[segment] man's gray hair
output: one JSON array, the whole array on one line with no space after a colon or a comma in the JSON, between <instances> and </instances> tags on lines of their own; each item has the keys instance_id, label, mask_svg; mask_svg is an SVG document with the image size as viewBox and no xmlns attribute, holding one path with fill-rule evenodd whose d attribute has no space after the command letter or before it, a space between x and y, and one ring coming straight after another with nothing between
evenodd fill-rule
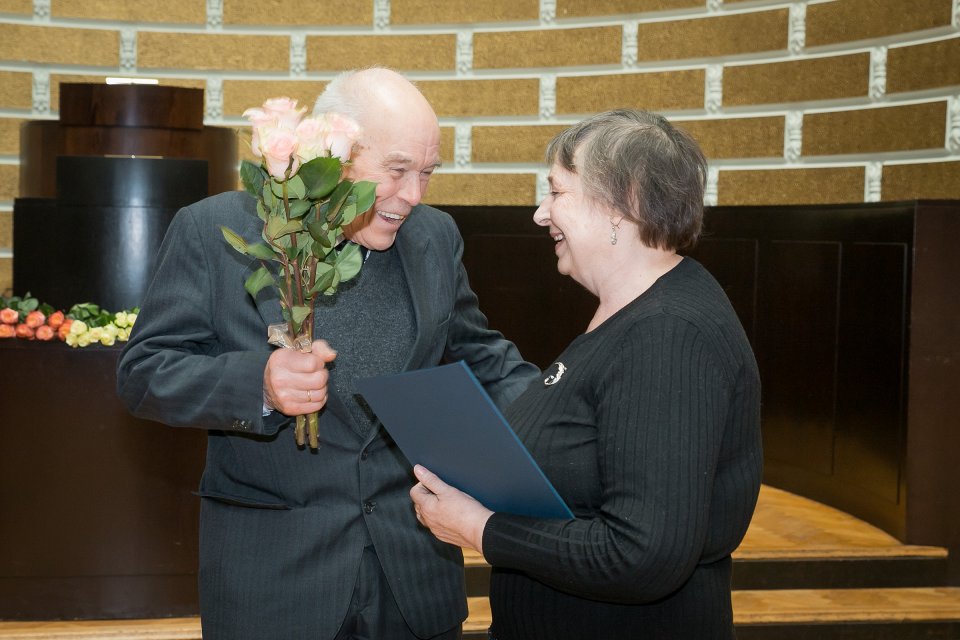
<instances>
[{"instance_id":1,"label":"man's gray hair","mask_svg":"<svg viewBox=\"0 0 960 640\"><path fill-rule=\"evenodd\" d=\"M707 169L705 156L691 136L671 125L662 115L640 110L619 109L592 116L557 135L547 146L546 157L548 164L557 164L578 175L588 198L638 225L641 239L647 246L670 250L689 248L695 244L701 232L703 215L703 201Z\"/></svg>"},{"instance_id":2,"label":"man's gray hair","mask_svg":"<svg viewBox=\"0 0 960 640\"><path fill-rule=\"evenodd\" d=\"M382 79L384 83L402 76L390 69L383 67L371 67L364 69L345 71L334 77L327 85L314 104L313 115L317 116L327 112L335 112L361 123L375 101L376 91Z\"/></svg>"}]
</instances>

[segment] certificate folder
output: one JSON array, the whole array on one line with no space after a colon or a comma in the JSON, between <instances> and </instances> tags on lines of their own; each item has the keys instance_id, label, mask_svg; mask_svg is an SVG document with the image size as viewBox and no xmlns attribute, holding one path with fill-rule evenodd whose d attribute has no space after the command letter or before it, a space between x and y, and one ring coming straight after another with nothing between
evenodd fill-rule
<instances>
[{"instance_id":1,"label":"certificate folder","mask_svg":"<svg viewBox=\"0 0 960 640\"><path fill-rule=\"evenodd\" d=\"M534 517L573 519L573 515L467 366L460 363L360 380L357 388L409 461L426 467L449 484L472 496L492 510Z\"/></svg>"}]
</instances>

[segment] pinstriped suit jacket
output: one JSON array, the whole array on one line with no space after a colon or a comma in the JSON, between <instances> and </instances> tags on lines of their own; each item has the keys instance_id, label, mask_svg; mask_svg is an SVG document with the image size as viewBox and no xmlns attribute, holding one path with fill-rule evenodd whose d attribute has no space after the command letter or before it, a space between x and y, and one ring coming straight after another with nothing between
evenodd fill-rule
<instances>
[{"instance_id":1,"label":"pinstriped suit jacket","mask_svg":"<svg viewBox=\"0 0 960 640\"><path fill-rule=\"evenodd\" d=\"M251 241L259 238L260 225L253 199L243 192L216 195L181 210L172 223L158 255L158 268L118 367L118 392L132 414L171 425L208 429L207 463L201 483L200 590L204 640L332 638L347 612L367 528L401 612L417 636L437 635L466 618L461 551L436 540L416 522L407 491L415 483L410 466L382 428L361 431L332 389L320 421L321 448L315 452L295 448L291 419L278 413L262 418L262 374L272 348L266 343L266 325L282 319L274 291L265 288L254 302L241 287L254 262L226 245L218 226L227 225ZM523 361L513 344L488 328L461 265L462 240L450 216L425 206L416 207L398 234L396 244L414 305L417 336L405 367L409 370L435 365L443 360L465 360L498 403L505 405L520 393L539 370ZM358 336L375 327L357 327Z\"/></svg>"}]
</instances>

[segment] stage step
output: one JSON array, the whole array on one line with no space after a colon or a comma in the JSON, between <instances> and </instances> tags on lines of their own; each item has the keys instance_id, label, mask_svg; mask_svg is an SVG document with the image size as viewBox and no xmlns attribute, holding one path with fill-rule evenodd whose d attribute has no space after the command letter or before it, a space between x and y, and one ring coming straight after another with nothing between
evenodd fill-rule
<instances>
[{"instance_id":1,"label":"stage step","mask_svg":"<svg viewBox=\"0 0 960 640\"><path fill-rule=\"evenodd\" d=\"M775 590L735 591L733 595L734 617L739 640L880 640L944 639L960 637L960 588L938 588ZM114 621L13 622L0 622L0 640L200 640L200 627L198 618ZM470 615L464 626L464 640L484 640L490 621L489 603L485 597L470 597L469 604Z\"/></svg>"},{"instance_id":2,"label":"stage step","mask_svg":"<svg viewBox=\"0 0 960 640\"><path fill-rule=\"evenodd\" d=\"M741 547L734 553L734 615L739 640L899 640L960 638L960 587L945 587L947 552L941 548L901 544L886 533L851 516L821 504L769 487L763 487L756 513ZM34 622L0 622L0 640L200 640L200 626L197 617L151 620ZM485 640L490 620L488 593L490 568L478 553L464 552L470 615L464 626L464 640Z\"/></svg>"},{"instance_id":3,"label":"stage step","mask_svg":"<svg viewBox=\"0 0 960 640\"><path fill-rule=\"evenodd\" d=\"M846 513L808 499L765 485L761 490L756 512L743 542L733 555L733 589L800 589L926 587L945 586L948 550L940 547L905 545L883 531ZM464 554L468 596L484 596L488 594L490 568L478 553L465 549Z\"/></svg>"},{"instance_id":4,"label":"stage step","mask_svg":"<svg viewBox=\"0 0 960 640\"><path fill-rule=\"evenodd\" d=\"M755 590L733 591L734 618L738 640L872 640L953 639L960 638L960 588L937 588L774 590ZM469 598L470 617L464 627L464 640L484 640L490 621L489 603L485 597Z\"/></svg>"}]
</instances>

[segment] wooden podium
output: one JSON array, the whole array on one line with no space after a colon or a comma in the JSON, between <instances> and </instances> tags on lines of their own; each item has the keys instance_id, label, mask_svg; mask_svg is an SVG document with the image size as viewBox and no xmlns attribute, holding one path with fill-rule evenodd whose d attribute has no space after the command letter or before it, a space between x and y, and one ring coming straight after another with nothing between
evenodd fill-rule
<instances>
[{"instance_id":1,"label":"wooden podium","mask_svg":"<svg viewBox=\"0 0 960 640\"><path fill-rule=\"evenodd\" d=\"M88 300L113 311L138 306L151 278L156 253L170 220L179 208L213 194L237 188L237 154L234 130L203 126L203 90L139 85L65 84L61 86L60 121L34 121L22 124L20 197L14 202L14 290L19 294L29 293L59 308Z\"/></svg>"},{"instance_id":2,"label":"wooden podium","mask_svg":"<svg viewBox=\"0 0 960 640\"><path fill-rule=\"evenodd\" d=\"M0 620L40 620L192 616L199 612L196 587L199 501L194 495L203 468L206 434L201 430L172 428L131 417L116 397L115 367L122 346L72 349L64 344L10 340L0 341L0 366L5 384L0 405ZM14 202L14 290L62 308L88 300L112 311L139 305L153 272L154 257L171 218L179 208L204 197L237 188L237 155L234 131L203 126L203 91L170 87L62 84L59 121L26 122L21 128L21 197Z\"/></svg>"}]
</instances>

